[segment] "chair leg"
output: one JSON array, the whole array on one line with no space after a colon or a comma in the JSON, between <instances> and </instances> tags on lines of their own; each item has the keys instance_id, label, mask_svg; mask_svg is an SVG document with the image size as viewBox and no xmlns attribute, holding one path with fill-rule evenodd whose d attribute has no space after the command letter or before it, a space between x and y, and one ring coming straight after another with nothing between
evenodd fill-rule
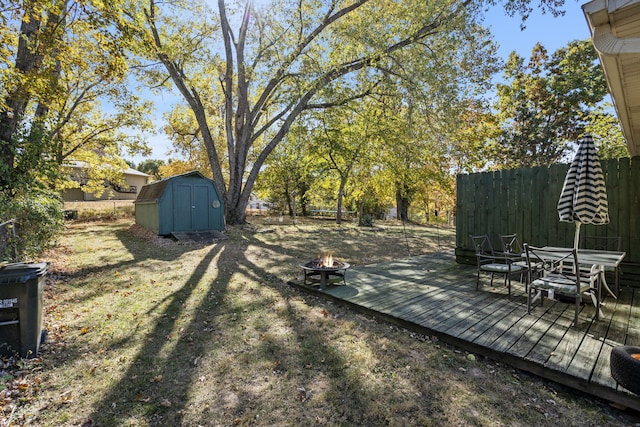
<instances>
[{"instance_id":1,"label":"chair leg","mask_svg":"<svg viewBox=\"0 0 640 427\"><path fill-rule=\"evenodd\" d=\"M600 278L598 278L598 285L596 290L597 294L596 297L597 301L596 312L596 320L599 320L601 312L601 308L602 290L602 282Z\"/></svg>"},{"instance_id":2,"label":"chair leg","mask_svg":"<svg viewBox=\"0 0 640 427\"><path fill-rule=\"evenodd\" d=\"M510 298L511 294L511 273L507 274L505 279L506 285L508 289L508 295Z\"/></svg>"}]
</instances>

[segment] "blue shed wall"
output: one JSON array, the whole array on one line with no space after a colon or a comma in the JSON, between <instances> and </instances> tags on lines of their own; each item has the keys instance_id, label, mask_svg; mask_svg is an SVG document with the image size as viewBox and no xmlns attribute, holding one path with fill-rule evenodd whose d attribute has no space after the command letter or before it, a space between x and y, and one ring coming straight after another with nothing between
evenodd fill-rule
<instances>
[{"instance_id":1,"label":"blue shed wall","mask_svg":"<svg viewBox=\"0 0 640 427\"><path fill-rule=\"evenodd\" d=\"M182 175L170 179L170 183L166 187L162 195L158 200L159 229L158 234L167 235L173 232L181 232L215 230L224 231L224 205L212 180L196 175Z\"/></svg>"}]
</instances>

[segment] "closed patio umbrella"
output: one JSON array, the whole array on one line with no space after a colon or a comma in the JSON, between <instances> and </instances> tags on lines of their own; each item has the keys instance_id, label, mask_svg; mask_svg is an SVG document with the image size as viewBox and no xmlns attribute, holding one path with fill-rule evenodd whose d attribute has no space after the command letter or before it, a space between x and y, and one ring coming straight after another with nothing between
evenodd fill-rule
<instances>
[{"instance_id":1,"label":"closed patio umbrella","mask_svg":"<svg viewBox=\"0 0 640 427\"><path fill-rule=\"evenodd\" d=\"M592 137L588 134L580 141L577 153L570 166L565 179L561 195L557 205L560 221L575 222L576 229L573 247L578 248L580 224L591 224L600 225L609 223L607 195L601 166Z\"/></svg>"}]
</instances>

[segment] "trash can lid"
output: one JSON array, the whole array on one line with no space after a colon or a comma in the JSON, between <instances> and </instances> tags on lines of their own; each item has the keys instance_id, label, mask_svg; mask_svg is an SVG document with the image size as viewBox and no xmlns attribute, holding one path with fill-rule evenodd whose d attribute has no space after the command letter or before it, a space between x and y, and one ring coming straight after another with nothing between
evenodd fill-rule
<instances>
[{"instance_id":1,"label":"trash can lid","mask_svg":"<svg viewBox=\"0 0 640 427\"><path fill-rule=\"evenodd\" d=\"M25 283L32 279L43 275L48 271L49 263L14 263L6 265L4 268L0 268L0 284Z\"/></svg>"}]
</instances>

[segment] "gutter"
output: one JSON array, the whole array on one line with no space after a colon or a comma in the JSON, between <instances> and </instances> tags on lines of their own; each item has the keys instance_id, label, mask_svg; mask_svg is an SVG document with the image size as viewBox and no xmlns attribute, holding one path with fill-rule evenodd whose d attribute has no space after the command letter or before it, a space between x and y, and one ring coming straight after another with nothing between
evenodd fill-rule
<instances>
[{"instance_id":1,"label":"gutter","mask_svg":"<svg viewBox=\"0 0 640 427\"><path fill-rule=\"evenodd\" d=\"M593 34L592 41L597 51L603 55L636 54L640 53L640 38L619 38L613 35L610 24L602 24L593 28Z\"/></svg>"}]
</instances>

